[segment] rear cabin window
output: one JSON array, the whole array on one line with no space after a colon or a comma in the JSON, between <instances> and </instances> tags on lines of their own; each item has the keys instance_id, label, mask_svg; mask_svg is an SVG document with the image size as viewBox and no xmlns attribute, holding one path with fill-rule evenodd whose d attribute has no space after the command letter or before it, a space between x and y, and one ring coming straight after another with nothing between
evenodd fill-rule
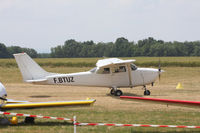
<instances>
[{"instance_id":1,"label":"rear cabin window","mask_svg":"<svg viewBox=\"0 0 200 133\"><path fill-rule=\"evenodd\" d=\"M126 67L124 66L120 66L115 68L114 67L114 72L113 73L126 72Z\"/></svg>"}]
</instances>

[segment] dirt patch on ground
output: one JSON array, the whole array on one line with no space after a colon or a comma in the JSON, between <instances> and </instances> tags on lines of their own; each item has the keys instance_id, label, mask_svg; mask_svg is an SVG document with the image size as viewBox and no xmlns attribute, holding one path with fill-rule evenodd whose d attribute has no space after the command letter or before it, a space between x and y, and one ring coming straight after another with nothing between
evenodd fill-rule
<instances>
[{"instance_id":1,"label":"dirt patch on ground","mask_svg":"<svg viewBox=\"0 0 200 133\"><path fill-rule=\"evenodd\" d=\"M94 105L94 108L103 108L107 110L144 110L150 111L155 110L168 110L180 108L180 107L169 106L157 104L145 103L138 102L132 101L122 100L118 97L109 95L110 89L106 88L96 87L90 87L68 86L45 85L37 85L21 83L22 84L8 84L6 85L8 96L8 98L18 100L26 100L35 102L52 101L75 100L90 98L96 99L96 101ZM191 100L196 101L200 101L200 92L192 89L187 89L177 90L172 86L160 85L156 85L158 86L152 87L150 88L151 92L151 96L144 96L146 97L161 98L170 99ZM132 89L128 88L122 88L124 95L135 96L140 96L144 97L143 95L143 91L140 86ZM182 110L188 110L188 108L184 107L186 108L182 108Z\"/></svg>"}]
</instances>

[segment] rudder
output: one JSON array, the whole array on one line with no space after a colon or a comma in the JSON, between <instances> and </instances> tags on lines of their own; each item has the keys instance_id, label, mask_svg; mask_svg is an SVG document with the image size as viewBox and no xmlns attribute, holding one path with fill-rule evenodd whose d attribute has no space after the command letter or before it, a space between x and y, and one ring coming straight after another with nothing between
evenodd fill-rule
<instances>
[{"instance_id":1,"label":"rudder","mask_svg":"<svg viewBox=\"0 0 200 133\"><path fill-rule=\"evenodd\" d=\"M20 70L23 77L23 80L25 81L32 80L43 79L47 76L51 74L50 73L45 71L45 70L40 67L30 56L25 53L20 53L16 54L13 54Z\"/></svg>"}]
</instances>

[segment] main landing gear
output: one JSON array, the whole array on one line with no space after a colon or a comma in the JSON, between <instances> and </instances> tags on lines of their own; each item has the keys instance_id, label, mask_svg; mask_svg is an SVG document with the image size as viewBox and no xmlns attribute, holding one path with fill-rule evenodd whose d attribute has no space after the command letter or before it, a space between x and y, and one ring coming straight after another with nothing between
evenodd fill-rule
<instances>
[{"instance_id":1,"label":"main landing gear","mask_svg":"<svg viewBox=\"0 0 200 133\"><path fill-rule=\"evenodd\" d=\"M123 92L115 87L112 87L110 91L110 94L115 96L119 96L123 95ZM144 87L144 95L149 95L152 93L148 90L147 89L145 85L144 85L143 89Z\"/></svg>"},{"instance_id":2,"label":"main landing gear","mask_svg":"<svg viewBox=\"0 0 200 133\"><path fill-rule=\"evenodd\" d=\"M151 92L148 90L147 90L146 86L144 86L145 92L144 90L144 95L150 95Z\"/></svg>"},{"instance_id":3,"label":"main landing gear","mask_svg":"<svg viewBox=\"0 0 200 133\"><path fill-rule=\"evenodd\" d=\"M122 91L117 89L117 88L112 87L110 93L112 95L119 96L123 95L123 92Z\"/></svg>"}]
</instances>

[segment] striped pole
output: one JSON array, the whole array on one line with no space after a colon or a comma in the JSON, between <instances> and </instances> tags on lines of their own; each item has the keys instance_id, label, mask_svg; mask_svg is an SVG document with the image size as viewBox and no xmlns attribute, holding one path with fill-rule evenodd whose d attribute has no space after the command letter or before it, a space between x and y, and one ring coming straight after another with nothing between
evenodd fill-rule
<instances>
[{"instance_id":1,"label":"striped pole","mask_svg":"<svg viewBox=\"0 0 200 133\"><path fill-rule=\"evenodd\" d=\"M76 116L74 116L73 119L74 129L74 133L76 133L76 125L77 127L76 122Z\"/></svg>"}]
</instances>

